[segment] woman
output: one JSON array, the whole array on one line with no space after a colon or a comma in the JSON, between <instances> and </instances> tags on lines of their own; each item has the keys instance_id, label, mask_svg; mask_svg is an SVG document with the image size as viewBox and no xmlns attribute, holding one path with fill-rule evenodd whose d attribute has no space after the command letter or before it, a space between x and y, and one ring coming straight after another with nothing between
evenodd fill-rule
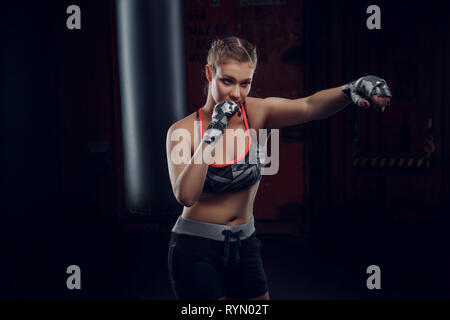
<instances>
[{"instance_id":1,"label":"woman","mask_svg":"<svg viewBox=\"0 0 450 320\"><path fill-rule=\"evenodd\" d=\"M261 244L255 233L253 213L253 205L261 176L261 162L257 155L259 148L256 133L261 129L275 129L321 119L331 115L353 102L361 106L370 107L371 103L379 110L384 111L384 107L390 104L391 93L385 81L375 76L363 77L344 86L320 91L309 97L294 100L279 98L260 99L248 96L257 63L256 48L247 41L236 37L229 37L213 42L208 54L205 74L208 81L208 91L206 104L194 113L176 122L169 128L167 136L167 155L170 179L175 197L185 207L172 230L168 256L169 272L175 294L178 299L269 299L269 293L260 253ZM187 148L186 162L175 159L179 152L179 132L184 133L183 142ZM245 152L234 150L234 136L245 141ZM215 156L216 162L205 160L205 154ZM254 155L257 161L247 161Z\"/></svg>"}]
</instances>

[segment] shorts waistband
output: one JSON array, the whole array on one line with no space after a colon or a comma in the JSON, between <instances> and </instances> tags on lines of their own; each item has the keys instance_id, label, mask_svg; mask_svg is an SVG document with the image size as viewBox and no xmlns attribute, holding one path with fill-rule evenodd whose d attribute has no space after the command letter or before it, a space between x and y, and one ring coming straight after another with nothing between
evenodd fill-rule
<instances>
[{"instance_id":1,"label":"shorts waistband","mask_svg":"<svg viewBox=\"0 0 450 320\"><path fill-rule=\"evenodd\" d=\"M240 240L248 238L255 232L254 221L253 216L252 219L246 223L241 225L233 225L233 226L209 223L183 218L180 215L177 220L173 228L172 227L172 232L182 234L197 236L219 241L225 241L227 237L226 238L226 233L234 234L238 235ZM237 241L237 236L233 236L229 238L229 241Z\"/></svg>"}]
</instances>

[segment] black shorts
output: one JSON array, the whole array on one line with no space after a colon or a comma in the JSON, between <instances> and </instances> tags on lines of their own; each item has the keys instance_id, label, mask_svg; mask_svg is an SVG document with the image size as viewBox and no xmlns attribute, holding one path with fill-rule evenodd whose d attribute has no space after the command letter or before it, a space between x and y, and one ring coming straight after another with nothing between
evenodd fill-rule
<instances>
[{"instance_id":1,"label":"black shorts","mask_svg":"<svg viewBox=\"0 0 450 320\"><path fill-rule=\"evenodd\" d=\"M218 299L224 296L233 299L248 299L264 295L268 290L267 282L261 258L261 242L256 236L255 232L249 237L238 242L229 242L228 249L225 242L197 236L172 232L168 254L168 263L170 279L177 299Z\"/></svg>"}]
</instances>

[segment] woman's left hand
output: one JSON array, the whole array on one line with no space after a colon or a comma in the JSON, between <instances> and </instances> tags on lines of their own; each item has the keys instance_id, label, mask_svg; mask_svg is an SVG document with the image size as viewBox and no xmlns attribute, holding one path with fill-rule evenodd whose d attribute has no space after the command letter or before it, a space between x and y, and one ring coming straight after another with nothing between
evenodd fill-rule
<instances>
[{"instance_id":1,"label":"woman's left hand","mask_svg":"<svg viewBox=\"0 0 450 320\"><path fill-rule=\"evenodd\" d=\"M350 82L350 83L344 86L343 90L344 94L356 104L369 109L371 105L375 106L375 109L378 113L379 111L384 112L386 106L390 106L390 103L392 96L390 89L385 80L373 75L370 75L359 78L358 80Z\"/></svg>"}]
</instances>

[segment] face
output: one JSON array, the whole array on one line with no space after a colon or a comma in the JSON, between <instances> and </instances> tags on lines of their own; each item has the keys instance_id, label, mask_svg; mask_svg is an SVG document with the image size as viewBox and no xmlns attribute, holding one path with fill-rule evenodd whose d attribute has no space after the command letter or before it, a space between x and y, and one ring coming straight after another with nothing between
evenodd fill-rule
<instances>
[{"instance_id":1,"label":"face","mask_svg":"<svg viewBox=\"0 0 450 320\"><path fill-rule=\"evenodd\" d=\"M231 100L238 104L244 101L250 92L252 79L253 78L254 70L249 62L243 63L232 60L225 61L217 67L217 71L213 78L211 77L212 73L208 64L206 67L208 80L210 81L212 96L216 103L225 100Z\"/></svg>"}]
</instances>

